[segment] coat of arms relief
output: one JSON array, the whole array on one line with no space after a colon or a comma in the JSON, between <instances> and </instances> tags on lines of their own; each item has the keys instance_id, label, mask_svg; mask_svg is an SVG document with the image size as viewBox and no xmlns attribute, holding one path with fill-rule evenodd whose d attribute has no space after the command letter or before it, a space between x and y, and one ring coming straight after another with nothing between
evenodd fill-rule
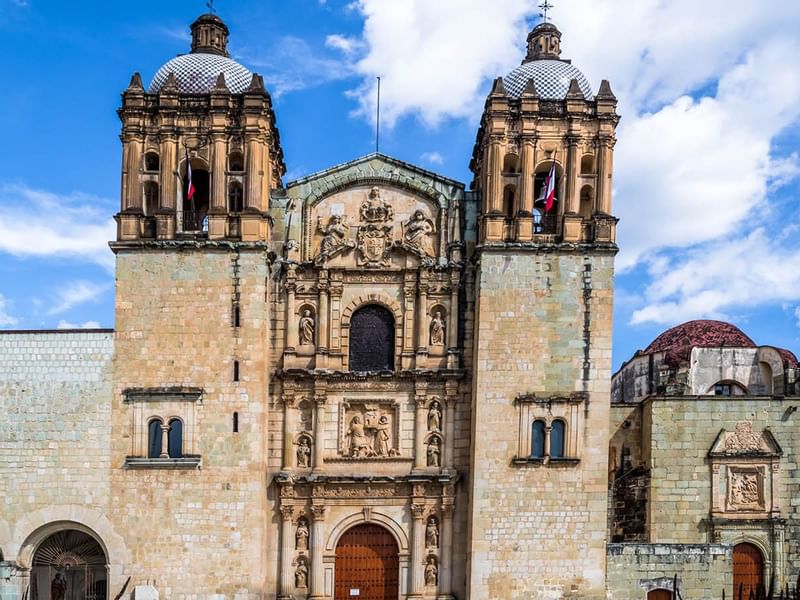
<instances>
[{"instance_id":1,"label":"coat of arms relief","mask_svg":"<svg viewBox=\"0 0 800 600\"><path fill-rule=\"evenodd\" d=\"M377 187L373 187L370 191L367 199L360 206L360 216L363 224L359 227L358 236L358 246L359 254L358 265L366 267L388 267L390 263L390 254L392 246L392 234L393 226L391 222L394 216L393 207L381 198L380 191Z\"/></svg>"}]
</instances>

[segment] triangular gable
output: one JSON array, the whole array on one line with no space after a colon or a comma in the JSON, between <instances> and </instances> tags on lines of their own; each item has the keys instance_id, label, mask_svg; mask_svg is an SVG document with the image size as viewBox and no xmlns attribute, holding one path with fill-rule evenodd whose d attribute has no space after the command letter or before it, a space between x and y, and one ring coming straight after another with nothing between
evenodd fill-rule
<instances>
[{"instance_id":1,"label":"triangular gable","mask_svg":"<svg viewBox=\"0 0 800 600\"><path fill-rule=\"evenodd\" d=\"M721 429L708 453L709 457L723 458L730 457L776 457L782 455L782 449L768 428L759 433L753 432L751 423L747 421L739 421L733 431Z\"/></svg>"}]
</instances>

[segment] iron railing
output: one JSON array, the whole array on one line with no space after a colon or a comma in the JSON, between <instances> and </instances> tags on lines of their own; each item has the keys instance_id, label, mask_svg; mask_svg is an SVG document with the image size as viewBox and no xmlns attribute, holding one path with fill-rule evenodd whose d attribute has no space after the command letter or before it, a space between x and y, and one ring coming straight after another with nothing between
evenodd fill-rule
<instances>
[{"instance_id":1,"label":"iron railing","mask_svg":"<svg viewBox=\"0 0 800 600\"><path fill-rule=\"evenodd\" d=\"M184 210L179 212L180 220L178 227L179 231L184 232L208 232L208 219L205 211L188 211Z\"/></svg>"}]
</instances>

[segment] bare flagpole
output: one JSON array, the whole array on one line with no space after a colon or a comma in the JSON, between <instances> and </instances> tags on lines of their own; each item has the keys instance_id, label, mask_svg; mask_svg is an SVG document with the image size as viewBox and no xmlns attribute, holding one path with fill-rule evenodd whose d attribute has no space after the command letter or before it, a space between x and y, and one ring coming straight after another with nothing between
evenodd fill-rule
<instances>
[{"instance_id":1,"label":"bare flagpole","mask_svg":"<svg viewBox=\"0 0 800 600\"><path fill-rule=\"evenodd\" d=\"M377 99L376 122L376 153L379 153L379 145L380 123L380 96L381 78L377 76Z\"/></svg>"}]
</instances>

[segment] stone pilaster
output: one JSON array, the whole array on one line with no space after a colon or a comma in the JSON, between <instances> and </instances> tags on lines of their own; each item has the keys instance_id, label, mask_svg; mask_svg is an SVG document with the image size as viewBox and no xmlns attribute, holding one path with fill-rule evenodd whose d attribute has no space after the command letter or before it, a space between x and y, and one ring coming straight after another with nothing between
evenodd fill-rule
<instances>
[{"instance_id":1,"label":"stone pilaster","mask_svg":"<svg viewBox=\"0 0 800 600\"><path fill-rule=\"evenodd\" d=\"M415 397L415 427L414 450L414 469L419 470L423 469L427 466L424 441L426 430L426 422L427 412L426 410L427 396L423 394L417 394Z\"/></svg>"},{"instance_id":2,"label":"stone pilaster","mask_svg":"<svg viewBox=\"0 0 800 600\"><path fill-rule=\"evenodd\" d=\"M282 505L280 508L282 520L281 525L281 545L280 568L280 590L278 598L281 600L292 600L293 576L292 564L293 552L293 542L294 538L292 528L292 519L294 507L290 505Z\"/></svg>"},{"instance_id":3,"label":"stone pilaster","mask_svg":"<svg viewBox=\"0 0 800 600\"><path fill-rule=\"evenodd\" d=\"M282 464L284 470L289 469L296 465L293 440L293 436L296 426L296 416L295 399L293 394L283 394L284 408L284 428L283 435L284 439Z\"/></svg>"},{"instance_id":4,"label":"stone pilaster","mask_svg":"<svg viewBox=\"0 0 800 600\"><path fill-rule=\"evenodd\" d=\"M427 297L428 289L427 272L420 272L420 282L418 288L419 301L416 308L417 324L417 334L416 351L418 355L426 355L427 351L429 331L428 330L428 301Z\"/></svg>"},{"instance_id":5,"label":"stone pilaster","mask_svg":"<svg viewBox=\"0 0 800 600\"><path fill-rule=\"evenodd\" d=\"M441 527L440 552L439 589L437 600L455 600L452 591L452 566L453 544L453 522L455 506L453 495L443 497L441 509L442 514Z\"/></svg>"},{"instance_id":6,"label":"stone pilaster","mask_svg":"<svg viewBox=\"0 0 800 600\"><path fill-rule=\"evenodd\" d=\"M324 584L323 554L324 550L324 523L326 507L321 505L316 504L311 506L312 523L311 542L311 564L310 593L309 598L312 600L320 600L325 597Z\"/></svg>"},{"instance_id":7,"label":"stone pilaster","mask_svg":"<svg viewBox=\"0 0 800 600\"><path fill-rule=\"evenodd\" d=\"M316 394L314 398L315 405L314 424L314 435L313 470L318 471L322 469L324 465L324 426L326 394Z\"/></svg>"},{"instance_id":8,"label":"stone pilaster","mask_svg":"<svg viewBox=\"0 0 800 600\"><path fill-rule=\"evenodd\" d=\"M294 352L299 344L298 336L298 321L296 311L296 300L295 296L296 288L296 282L293 271L287 275L287 279L285 285L287 294L286 299L286 346L285 350L288 352Z\"/></svg>"},{"instance_id":9,"label":"stone pilaster","mask_svg":"<svg viewBox=\"0 0 800 600\"><path fill-rule=\"evenodd\" d=\"M422 502L422 498L414 498L414 502L411 505L412 527L412 536L410 566L409 599L421 599L424 588L425 532L425 523L424 519L425 511L425 506Z\"/></svg>"}]
</instances>

